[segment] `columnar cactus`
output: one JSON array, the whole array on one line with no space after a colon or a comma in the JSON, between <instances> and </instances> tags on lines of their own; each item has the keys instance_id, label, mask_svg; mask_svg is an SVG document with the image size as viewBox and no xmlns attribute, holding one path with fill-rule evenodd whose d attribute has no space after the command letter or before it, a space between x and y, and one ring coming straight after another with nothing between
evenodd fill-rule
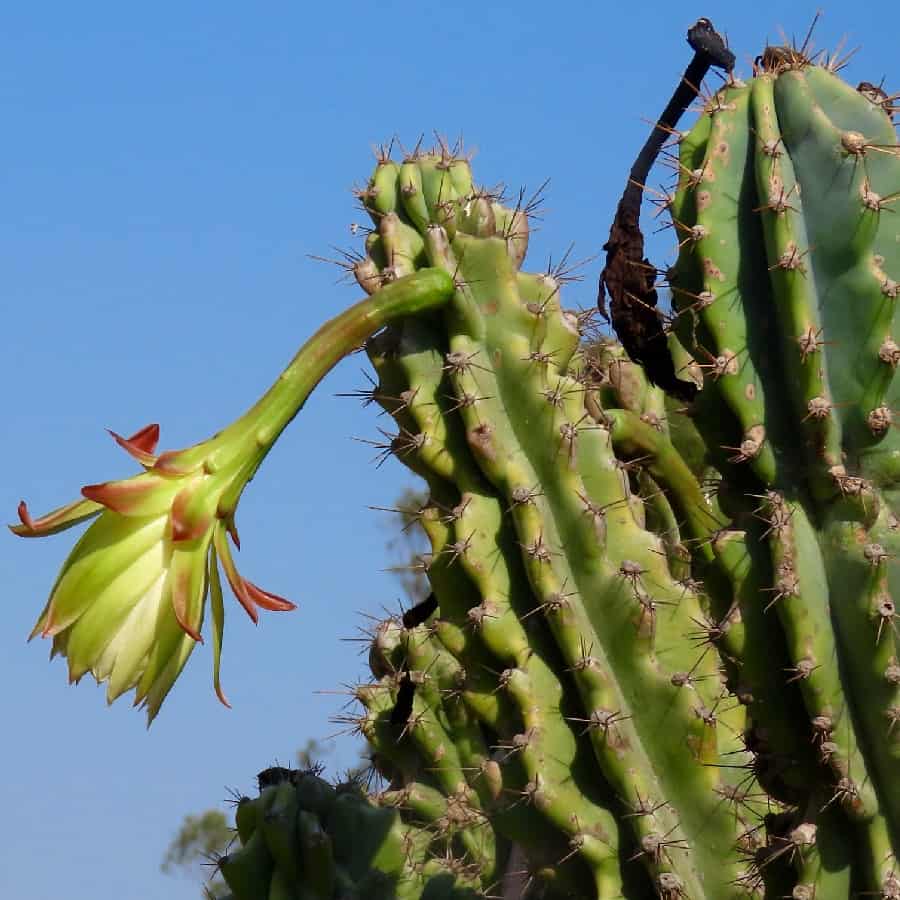
<instances>
[{"instance_id":1,"label":"columnar cactus","mask_svg":"<svg viewBox=\"0 0 900 900\"><path fill-rule=\"evenodd\" d=\"M703 388L692 412L721 479L722 522L763 553L757 568L767 643L746 644L745 661L759 652L783 654L784 680L799 688L805 711L790 724L814 746L822 765L809 773L807 822L814 829L824 808L833 812L828 825L853 852L854 889L885 897L900 896L897 862L900 840L900 696L896 601L900 588L894 557L898 551L897 438L893 425L899 389L893 376L900 357L894 340L900 272L900 229L891 205L900 197L900 156L887 95L867 83L855 90L837 78L834 62L816 65L794 48L769 48L756 64L755 77L748 84L733 80L710 98L696 127L680 141L679 179L670 208L682 251L670 275L679 335L703 371ZM837 866L825 866L801 879L811 897L824 894Z\"/></svg>"},{"instance_id":2,"label":"columnar cactus","mask_svg":"<svg viewBox=\"0 0 900 900\"><path fill-rule=\"evenodd\" d=\"M400 429L390 448L430 483L431 501L419 516L433 546L428 570L438 610L406 639L406 663L390 675L394 682L414 674L444 691L439 717L417 690L402 739L417 746L446 795L470 787L472 810L486 810L497 829L535 853L535 871L572 884L577 894L604 896L655 889L664 896L737 897L754 890L759 874L747 856L765 808L738 808L733 797L756 792L751 755L743 742L744 710L726 698L717 655L710 651L711 616L688 574L675 576L669 565L684 568L684 556L672 557L672 531L657 536L645 526L658 513L636 493L610 442L611 422L581 380L578 318L560 307L560 282L550 274L526 274L519 269L527 246L527 215L521 207L507 208L495 196L472 189L466 162L440 152L380 162L364 196L375 222L359 281L370 288L422 266L442 267L456 278L457 291L443 314L402 321L368 343L380 382L373 395L394 414ZM467 723L466 759L457 759L433 722L451 718L450 708ZM372 703L364 696L369 713L361 728L387 754L371 723Z\"/></svg>"}]
</instances>

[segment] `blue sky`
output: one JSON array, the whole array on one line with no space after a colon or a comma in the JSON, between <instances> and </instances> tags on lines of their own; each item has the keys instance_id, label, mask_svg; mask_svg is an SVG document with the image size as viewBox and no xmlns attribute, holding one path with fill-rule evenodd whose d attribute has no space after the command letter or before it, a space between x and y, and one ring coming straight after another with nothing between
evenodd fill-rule
<instances>
[{"instance_id":1,"label":"blue sky","mask_svg":"<svg viewBox=\"0 0 900 900\"><path fill-rule=\"evenodd\" d=\"M15 4L5 10L0 38L0 104L4 118L0 148L0 347L3 370L0 506L10 522L22 496L36 513L74 499L81 485L131 474L135 466L104 434L107 427L128 433L153 420L162 423L162 447L192 445L231 421L255 400L318 324L358 298L356 289L335 283L339 272L306 256L353 244L349 224L362 218L349 191L370 173L372 146L395 135L408 144L433 131L466 138L480 183L536 187L550 176L542 228L534 237L529 263L539 269L574 241L578 258L598 253L633 156L689 58L684 29L701 14L728 33L742 73L778 27L802 35L817 8L811 3L704 4L498 3L413 4L343 2L305 11L302 3ZM201 646L150 731L125 699L108 709L100 688L67 686L63 662L47 663L47 646L24 643L74 535L27 542L0 534L5 622L0 637L3 798L6 813L0 821L0 895L18 900L197 900L197 886L160 875L158 863L181 816L221 801L228 786L250 791L255 773L276 760L287 762L307 738L328 736L341 698L318 693L363 675L359 643L341 641L366 623L359 613L397 608L400 586L383 570L386 517L365 507L388 504L411 479L394 461L375 470L370 449L350 439L373 436L382 419L333 394L362 386L364 360L356 356L333 372L278 444L240 504L243 574L300 604L291 614L264 614L256 629L228 597L223 678L234 709L223 709L212 694L210 650ZM861 2L828 10L817 31L817 45L833 47L844 34L862 48L847 71L848 80L900 82L891 4ZM592 305L600 262L594 260L568 292L567 306ZM358 745L342 737L333 760L339 767L354 763ZM672 235L654 239L656 261L671 260Z\"/></svg>"}]
</instances>

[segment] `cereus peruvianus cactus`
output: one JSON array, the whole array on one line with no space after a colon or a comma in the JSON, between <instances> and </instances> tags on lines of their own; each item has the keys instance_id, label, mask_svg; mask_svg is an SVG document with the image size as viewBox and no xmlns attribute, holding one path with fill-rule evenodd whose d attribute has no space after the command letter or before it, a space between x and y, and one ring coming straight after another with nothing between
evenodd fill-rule
<instances>
[{"instance_id":1,"label":"cereus peruvianus cactus","mask_svg":"<svg viewBox=\"0 0 900 900\"><path fill-rule=\"evenodd\" d=\"M712 547L719 564L742 553L752 562L755 597L722 596L719 615L723 630L760 632L735 655L746 670L761 653L799 700L771 728L765 720L777 704L748 699L750 711L759 706L755 737L764 752L789 765L794 753L779 745L790 728L815 749L818 763L798 780L793 827L807 829L792 853L801 862L797 896L900 895L900 680L896 602L900 595L898 568L898 437L892 422L898 408L897 302L900 295L900 226L893 207L900 198L900 159L890 97L868 82L855 89L839 79L837 58L813 62L802 47L769 48L756 61L750 82L733 79L708 98L698 123L679 140L678 185L669 205L681 252L668 274L676 315L675 331L702 373L702 389L689 412L706 442L711 476L718 480L719 515ZM751 699L758 687L745 670L739 681Z\"/></svg>"},{"instance_id":2,"label":"cereus peruvianus cactus","mask_svg":"<svg viewBox=\"0 0 900 900\"><path fill-rule=\"evenodd\" d=\"M402 631L403 663L375 668L380 684L359 691L367 712L357 725L382 756L413 751L421 757L420 777L449 797L462 792L474 814L486 815L500 834L524 845L535 874L574 896L743 896L755 874L746 858L748 834L759 825L759 814L737 814L730 797L743 790L753 795L752 757L743 743L744 711L725 702L717 655L709 650L711 619L693 583L673 508L658 488L646 503L633 488L629 469L614 452L610 420L586 381L590 368L579 350L579 316L560 307L561 276L521 271L528 238L528 204L505 206L491 193L473 189L466 161L441 153L417 153L400 163L381 159L364 197L376 226L367 239L367 258L357 266L373 286L421 266L442 267L455 278L455 296L440 314L404 319L373 338L367 346L380 380L372 395L394 415L399 431L388 447L428 482L432 497L418 517L433 546L427 569L437 607L424 623ZM398 717L392 739L379 738L378 723ZM638 413L628 413L622 429L643 424Z\"/></svg>"},{"instance_id":3,"label":"cereus peruvianus cactus","mask_svg":"<svg viewBox=\"0 0 900 900\"><path fill-rule=\"evenodd\" d=\"M551 897L718 900L737 898L900 898L900 657L897 612L900 536L896 308L900 295L900 160L890 97L869 82L855 89L841 81L836 60L811 61L804 47L767 48L746 83L730 74L688 133L661 119L677 144L677 185L669 206L680 252L667 277L673 300L672 330L658 311L653 267L645 260L632 187L617 212L603 278L622 343L585 343L586 317L561 306L562 271L524 272L533 203L476 187L468 160L443 145L394 160L385 151L360 198L372 219L363 254L347 263L370 296L313 338L262 402L222 434L187 451L156 456L153 430L120 441L148 470L132 480L85 489L85 500L37 521L22 506L20 534L48 533L92 515L100 516L71 554L36 629L68 657L74 679L89 670L115 694L134 686L154 715L199 636L207 590L212 598L217 674L222 612L217 558L244 606L284 603L236 575L226 545L240 491L328 366L363 341L378 380L366 397L388 410L398 430L379 444L427 482L430 499L413 515L429 540L427 601L374 629L369 659L373 680L350 689L361 708L342 719L367 739L385 788L369 796L321 784L314 773L283 773L238 807L240 847L218 864L236 899L495 896L507 886L511 857L525 853L525 886ZM696 74L735 61L704 19L692 31ZM682 86L668 109L684 108Z\"/></svg>"}]
</instances>

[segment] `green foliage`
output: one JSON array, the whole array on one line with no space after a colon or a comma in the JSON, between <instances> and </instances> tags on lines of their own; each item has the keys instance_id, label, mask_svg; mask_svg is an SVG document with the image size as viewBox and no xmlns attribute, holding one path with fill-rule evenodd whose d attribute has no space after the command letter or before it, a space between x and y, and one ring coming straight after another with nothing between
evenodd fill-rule
<instances>
[{"instance_id":1,"label":"green foliage","mask_svg":"<svg viewBox=\"0 0 900 900\"><path fill-rule=\"evenodd\" d=\"M179 872L193 878L202 877L206 893L217 898L225 893L225 885L217 878L209 879L209 873L200 871L200 865L210 864L224 852L234 838L234 832L225 813L217 809L209 809L199 814L186 816L170 844L161 865L162 871L168 874Z\"/></svg>"}]
</instances>

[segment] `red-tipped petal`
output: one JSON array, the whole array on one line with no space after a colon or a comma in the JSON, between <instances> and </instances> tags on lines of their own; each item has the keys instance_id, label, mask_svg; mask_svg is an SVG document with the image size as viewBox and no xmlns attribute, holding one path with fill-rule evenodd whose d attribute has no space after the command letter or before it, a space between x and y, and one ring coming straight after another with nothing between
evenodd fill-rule
<instances>
[{"instance_id":1,"label":"red-tipped petal","mask_svg":"<svg viewBox=\"0 0 900 900\"><path fill-rule=\"evenodd\" d=\"M120 446L145 466L153 466L156 461L155 451L159 439L160 429L157 423L148 425L126 439L110 429L109 433Z\"/></svg>"},{"instance_id":2,"label":"red-tipped petal","mask_svg":"<svg viewBox=\"0 0 900 900\"><path fill-rule=\"evenodd\" d=\"M260 607L269 611L290 611L296 609L296 604L270 592L263 590L251 582L245 579L244 584L250 599Z\"/></svg>"},{"instance_id":3,"label":"red-tipped petal","mask_svg":"<svg viewBox=\"0 0 900 900\"><path fill-rule=\"evenodd\" d=\"M224 694L220 684L215 686L215 692L217 697L221 704L225 706L226 708L230 709L233 707Z\"/></svg>"},{"instance_id":4,"label":"red-tipped petal","mask_svg":"<svg viewBox=\"0 0 900 900\"><path fill-rule=\"evenodd\" d=\"M202 644L204 640L198 629L189 621L189 611L193 593L196 587L193 581L189 570L185 569L180 571L174 581L172 589L172 605L177 622L184 632L195 641Z\"/></svg>"},{"instance_id":5,"label":"red-tipped petal","mask_svg":"<svg viewBox=\"0 0 900 900\"><path fill-rule=\"evenodd\" d=\"M214 518L214 509L204 507L204 501L209 502L209 498L203 495L201 481L193 481L178 492L172 503L169 517L172 527L172 541L177 542L184 542L198 539L207 532Z\"/></svg>"},{"instance_id":6,"label":"red-tipped petal","mask_svg":"<svg viewBox=\"0 0 900 900\"><path fill-rule=\"evenodd\" d=\"M226 528L236 548L240 551L241 545L239 535L233 518L230 518L226 523Z\"/></svg>"},{"instance_id":7,"label":"red-tipped petal","mask_svg":"<svg viewBox=\"0 0 900 900\"><path fill-rule=\"evenodd\" d=\"M101 505L89 498L84 500L77 501L52 511L36 519L32 517L24 500L18 504L17 511L21 524L9 526L10 530L18 536L29 537L39 537L56 533L81 522L95 515L103 509Z\"/></svg>"},{"instance_id":8,"label":"red-tipped petal","mask_svg":"<svg viewBox=\"0 0 900 900\"><path fill-rule=\"evenodd\" d=\"M151 423L138 431L127 439L128 443L138 448L147 453L154 453L159 440L160 428L157 423Z\"/></svg>"},{"instance_id":9,"label":"red-tipped petal","mask_svg":"<svg viewBox=\"0 0 900 900\"><path fill-rule=\"evenodd\" d=\"M17 508L17 513L22 524L30 531L34 531L35 529L33 520L28 510L26 501L21 500Z\"/></svg>"},{"instance_id":10,"label":"red-tipped petal","mask_svg":"<svg viewBox=\"0 0 900 900\"><path fill-rule=\"evenodd\" d=\"M214 544L218 557L221 562L230 586L237 599L254 623L258 623L258 612L247 591L246 583L237 571L230 549L222 529L216 528L214 534Z\"/></svg>"},{"instance_id":11,"label":"red-tipped petal","mask_svg":"<svg viewBox=\"0 0 900 900\"><path fill-rule=\"evenodd\" d=\"M84 497L123 515L135 514L140 505L142 500L158 486L155 482L137 477L132 479L83 486L81 492Z\"/></svg>"}]
</instances>

